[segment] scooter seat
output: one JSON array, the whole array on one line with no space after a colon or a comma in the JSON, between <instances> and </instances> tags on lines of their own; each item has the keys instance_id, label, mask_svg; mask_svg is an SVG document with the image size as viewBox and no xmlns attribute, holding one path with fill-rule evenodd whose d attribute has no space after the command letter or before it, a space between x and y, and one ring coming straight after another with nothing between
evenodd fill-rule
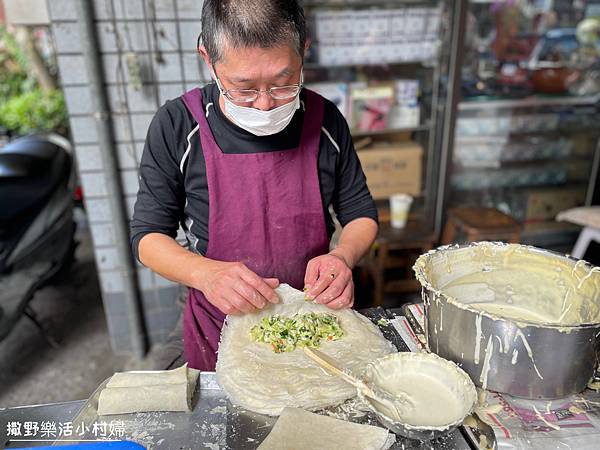
<instances>
[{"instance_id":1,"label":"scooter seat","mask_svg":"<svg viewBox=\"0 0 600 450\"><path fill-rule=\"evenodd\" d=\"M16 220L32 211L35 207L43 202L59 183L68 181L71 165L70 157L64 149L53 143L34 137L27 137L9 144L0 151L0 205L0 224L5 224Z\"/></svg>"}]
</instances>

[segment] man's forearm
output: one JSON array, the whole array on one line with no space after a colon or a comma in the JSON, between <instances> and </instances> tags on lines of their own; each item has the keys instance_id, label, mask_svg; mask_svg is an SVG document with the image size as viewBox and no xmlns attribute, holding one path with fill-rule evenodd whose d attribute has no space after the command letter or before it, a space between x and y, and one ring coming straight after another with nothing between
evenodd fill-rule
<instances>
[{"instance_id":1,"label":"man's forearm","mask_svg":"<svg viewBox=\"0 0 600 450\"><path fill-rule=\"evenodd\" d=\"M211 263L209 259L185 249L169 236L159 233L151 233L146 235L140 240L138 249L140 261L146 266L160 275L168 279L184 285L197 288L201 279L201 274L206 265Z\"/></svg>"},{"instance_id":2,"label":"man's forearm","mask_svg":"<svg viewBox=\"0 0 600 450\"><path fill-rule=\"evenodd\" d=\"M358 218L348 223L342 230L337 247L329 253L343 258L349 267L353 268L368 251L376 238L378 227L377 223L373 220L369 218Z\"/></svg>"},{"instance_id":3,"label":"man's forearm","mask_svg":"<svg viewBox=\"0 0 600 450\"><path fill-rule=\"evenodd\" d=\"M158 233L151 233L140 239L139 248L140 261L145 265L162 276L178 283L183 284L201 291L207 300L225 314L233 314L251 312L261 309L268 303L276 303L280 300L274 290L280 282L274 278L262 278L252 271L244 264L240 262L229 262L216 260L198 255L183 248L171 237Z\"/></svg>"}]
</instances>

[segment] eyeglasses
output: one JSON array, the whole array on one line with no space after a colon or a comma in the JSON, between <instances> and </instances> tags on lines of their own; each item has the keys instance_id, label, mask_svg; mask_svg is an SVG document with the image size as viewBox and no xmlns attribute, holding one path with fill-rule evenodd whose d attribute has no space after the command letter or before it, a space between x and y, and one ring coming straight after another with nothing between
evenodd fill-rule
<instances>
[{"instance_id":1,"label":"eyeglasses","mask_svg":"<svg viewBox=\"0 0 600 450\"><path fill-rule=\"evenodd\" d=\"M267 92L274 100L281 100L293 98L297 96L303 87L303 74L301 70L300 82L298 84L273 87L265 90L247 89L224 89L215 71L217 85L222 95L234 102L245 103L250 103L256 101L262 92Z\"/></svg>"}]
</instances>

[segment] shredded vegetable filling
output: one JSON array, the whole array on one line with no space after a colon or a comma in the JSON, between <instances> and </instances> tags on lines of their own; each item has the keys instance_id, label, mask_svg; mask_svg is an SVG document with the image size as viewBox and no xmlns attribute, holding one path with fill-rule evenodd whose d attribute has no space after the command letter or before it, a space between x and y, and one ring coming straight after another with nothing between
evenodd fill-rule
<instances>
[{"instance_id":1,"label":"shredded vegetable filling","mask_svg":"<svg viewBox=\"0 0 600 450\"><path fill-rule=\"evenodd\" d=\"M305 313L287 317L276 315L263 318L259 324L254 326L250 331L251 336L255 341L269 344L275 353L290 352L299 347L309 346L315 348L319 347L322 340L334 341L340 339L344 333L339 324L337 317L331 314L323 313Z\"/></svg>"}]
</instances>

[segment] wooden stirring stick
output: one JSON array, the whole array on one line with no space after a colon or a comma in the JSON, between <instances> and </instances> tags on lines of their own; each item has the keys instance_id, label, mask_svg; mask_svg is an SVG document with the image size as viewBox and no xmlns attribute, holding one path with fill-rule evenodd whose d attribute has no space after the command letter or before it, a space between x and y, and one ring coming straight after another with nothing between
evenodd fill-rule
<instances>
[{"instance_id":1,"label":"wooden stirring stick","mask_svg":"<svg viewBox=\"0 0 600 450\"><path fill-rule=\"evenodd\" d=\"M393 395L385 391L368 385L363 381L355 376L349 369L339 367L334 360L320 351L309 347L303 347L304 351L307 356L328 372L342 379L355 387L366 396L380 403L389 409L396 415L393 418L398 420L402 417L401 413L405 410L407 406L415 406L408 394L402 392Z\"/></svg>"}]
</instances>

